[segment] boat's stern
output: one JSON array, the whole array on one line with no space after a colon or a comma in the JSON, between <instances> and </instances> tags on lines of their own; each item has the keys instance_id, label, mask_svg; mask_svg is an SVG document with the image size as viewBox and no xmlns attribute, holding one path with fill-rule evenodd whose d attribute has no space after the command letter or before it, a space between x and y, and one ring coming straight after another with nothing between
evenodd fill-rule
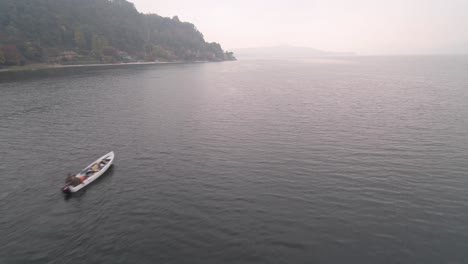
<instances>
[{"instance_id":1,"label":"boat's stern","mask_svg":"<svg viewBox=\"0 0 468 264\"><path fill-rule=\"evenodd\" d=\"M70 194L71 192L71 186L69 185L67 185L62 188L62 192L66 194Z\"/></svg>"}]
</instances>

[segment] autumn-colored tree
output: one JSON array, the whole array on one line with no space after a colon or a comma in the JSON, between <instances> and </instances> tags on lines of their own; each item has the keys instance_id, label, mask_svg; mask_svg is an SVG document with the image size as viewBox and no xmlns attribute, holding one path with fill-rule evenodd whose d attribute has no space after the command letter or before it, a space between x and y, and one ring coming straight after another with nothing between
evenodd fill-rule
<instances>
[{"instance_id":1,"label":"autumn-colored tree","mask_svg":"<svg viewBox=\"0 0 468 264\"><path fill-rule=\"evenodd\" d=\"M80 29L76 29L74 33L74 40L75 46L79 49L85 49L86 47L86 42L84 34Z\"/></svg>"},{"instance_id":2,"label":"autumn-colored tree","mask_svg":"<svg viewBox=\"0 0 468 264\"><path fill-rule=\"evenodd\" d=\"M102 52L105 47L109 46L109 44L105 37L100 36L96 34L94 34L92 40L92 50L95 52Z\"/></svg>"},{"instance_id":3,"label":"autumn-colored tree","mask_svg":"<svg viewBox=\"0 0 468 264\"><path fill-rule=\"evenodd\" d=\"M3 54L5 63L3 64L8 65L19 65L24 63L23 57L16 47L16 45L5 45L1 47L1 50Z\"/></svg>"}]
</instances>

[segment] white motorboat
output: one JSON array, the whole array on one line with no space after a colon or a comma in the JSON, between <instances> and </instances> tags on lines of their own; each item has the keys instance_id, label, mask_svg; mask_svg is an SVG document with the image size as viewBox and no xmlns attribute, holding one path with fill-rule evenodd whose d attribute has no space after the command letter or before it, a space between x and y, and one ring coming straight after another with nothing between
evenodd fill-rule
<instances>
[{"instance_id":1,"label":"white motorboat","mask_svg":"<svg viewBox=\"0 0 468 264\"><path fill-rule=\"evenodd\" d=\"M101 157L89 165L79 173L74 176L70 176L75 178L69 182L62 188L62 192L67 193L73 193L78 191L85 187L100 177L103 173L107 171L112 164L115 156L113 151Z\"/></svg>"}]
</instances>

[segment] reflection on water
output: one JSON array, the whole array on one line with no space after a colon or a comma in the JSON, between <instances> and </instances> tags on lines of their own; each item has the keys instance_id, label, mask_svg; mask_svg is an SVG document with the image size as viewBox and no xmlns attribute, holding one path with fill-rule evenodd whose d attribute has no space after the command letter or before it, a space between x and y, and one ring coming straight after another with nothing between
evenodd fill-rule
<instances>
[{"instance_id":1,"label":"reflection on water","mask_svg":"<svg viewBox=\"0 0 468 264\"><path fill-rule=\"evenodd\" d=\"M19 71L0 71L0 82L19 81L41 79L59 77L63 77L81 75L93 75L99 73L104 73L108 71L128 70L130 69L139 70L147 68L167 67L171 67L178 64L177 63L161 64L149 64L145 63L143 64L126 64L104 65L91 65L69 66L53 68L43 68Z\"/></svg>"}]
</instances>

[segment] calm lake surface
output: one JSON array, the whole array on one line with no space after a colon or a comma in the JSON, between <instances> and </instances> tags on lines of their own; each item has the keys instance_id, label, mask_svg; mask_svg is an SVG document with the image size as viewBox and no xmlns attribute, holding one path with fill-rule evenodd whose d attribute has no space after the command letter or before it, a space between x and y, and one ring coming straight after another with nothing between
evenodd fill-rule
<instances>
[{"instance_id":1,"label":"calm lake surface","mask_svg":"<svg viewBox=\"0 0 468 264\"><path fill-rule=\"evenodd\" d=\"M468 57L365 57L284 61L244 61L220 63L144 66L79 69L42 78L21 78L16 80L0 75L0 115L0 263L369 263L467 263L468 252ZM88 164L111 150L116 152L114 167L85 190L67 199L59 192L67 172L77 173Z\"/></svg>"}]
</instances>

